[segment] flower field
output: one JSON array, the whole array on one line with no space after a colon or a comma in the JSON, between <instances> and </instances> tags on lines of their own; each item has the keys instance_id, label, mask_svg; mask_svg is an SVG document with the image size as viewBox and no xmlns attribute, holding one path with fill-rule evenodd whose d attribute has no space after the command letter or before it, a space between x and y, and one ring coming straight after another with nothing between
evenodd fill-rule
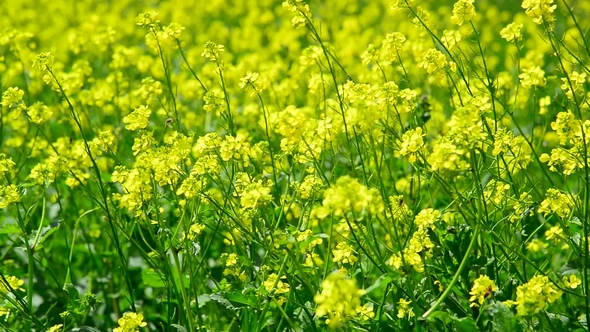
<instances>
[{"instance_id":1,"label":"flower field","mask_svg":"<svg viewBox=\"0 0 590 332\"><path fill-rule=\"evenodd\" d=\"M0 331L99 332L320 331L587 331L590 318L590 79L590 2L581 0L357 0L111 1L1 1L0 7Z\"/></svg>"}]
</instances>

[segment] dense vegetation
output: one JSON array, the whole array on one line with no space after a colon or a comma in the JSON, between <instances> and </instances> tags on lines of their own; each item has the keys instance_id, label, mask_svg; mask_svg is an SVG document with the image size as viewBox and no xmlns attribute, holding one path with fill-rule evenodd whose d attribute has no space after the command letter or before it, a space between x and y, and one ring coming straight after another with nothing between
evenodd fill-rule
<instances>
[{"instance_id":1,"label":"dense vegetation","mask_svg":"<svg viewBox=\"0 0 590 332\"><path fill-rule=\"evenodd\" d=\"M424 0L234 1L42 1L25 0L0 2L0 210L0 331L407 331L585 331L590 317L589 239L590 231L590 105L588 101L590 2L579 0L488 0L428 1Z\"/></svg>"}]
</instances>

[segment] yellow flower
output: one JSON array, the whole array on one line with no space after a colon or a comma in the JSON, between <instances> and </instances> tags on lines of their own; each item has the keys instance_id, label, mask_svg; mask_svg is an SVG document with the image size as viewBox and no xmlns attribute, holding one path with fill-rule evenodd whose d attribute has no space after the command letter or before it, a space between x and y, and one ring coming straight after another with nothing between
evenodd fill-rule
<instances>
[{"instance_id":1,"label":"yellow flower","mask_svg":"<svg viewBox=\"0 0 590 332\"><path fill-rule=\"evenodd\" d=\"M138 328L147 326L147 322L143 322L143 315L132 312L126 312L118 321L119 327L113 329L113 332L136 332L140 330Z\"/></svg>"},{"instance_id":2,"label":"yellow flower","mask_svg":"<svg viewBox=\"0 0 590 332\"><path fill-rule=\"evenodd\" d=\"M442 69L447 65L447 61L445 55L436 49L433 48L428 50L422 54L422 60L419 64L420 67L426 69L428 74L432 73L440 69Z\"/></svg>"},{"instance_id":3,"label":"yellow flower","mask_svg":"<svg viewBox=\"0 0 590 332\"><path fill-rule=\"evenodd\" d=\"M48 332L58 332L63 326L63 324L57 324L59 325L55 325L51 327L46 331Z\"/></svg>"},{"instance_id":4,"label":"yellow flower","mask_svg":"<svg viewBox=\"0 0 590 332\"><path fill-rule=\"evenodd\" d=\"M510 23L504 28L500 31L500 34L502 38L509 42L516 41L514 40L518 41L522 39L522 35L520 31L523 26L523 24L518 24L514 22Z\"/></svg>"},{"instance_id":5,"label":"yellow flower","mask_svg":"<svg viewBox=\"0 0 590 332\"><path fill-rule=\"evenodd\" d=\"M469 294L471 295L469 301L471 302L470 307L477 307L481 305L486 299L492 297L493 293L497 291L497 287L494 283L489 277L485 275L481 275L480 277L475 280L472 288Z\"/></svg>"},{"instance_id":6,"label":"yellow flower","mask_svg":"<svg viewBox=\"0 0 590 332\"><path fill-rule=\"evenodd\" d=\"M517 304L517 314L521 316L528 316L539 312L547 307L549 303L551 303L557 300L561 297L562 293L548 278L547 276L535 276L529 280L526 284L517 287L516 295L517 294L516 302Z\"/></svg>"},{"instance_id":7,"label":"yellow flower","mask_svg":"<svg viewBox=\"0 0 590 332\"><path fill-rule=\"evenodd\" d=\"M331 273L322 283L322 293L315 295L314 300L318 305L316 309L316 315L319 317L328 316L327 323L331 326L335 327L345 322L351 317L355 317L361 307L360 298L365 292L357 288L355 280L349 279L343 274L339 273Z\"/></svg>"},{"instance_id":8,"label":"yellow flower","mask_svg":"<svg viewBox=\"0 0 590 332\"><path fill-rule=\"evenodd\" d=\"M124 127L128 130L132 130L143 129L147 127L149 122L149 118L151 114L151 109L150 111L146 105L142 105L136 108L135 108L133 112L123 118L123 122L127 125Z\"/></svg>"},{"instance_id":9,"label":"yellow flower","mask_svg":"<svg viewBox=\"0 0 590 332\"><path fill-rule=\"evenodd\" d=\"M397 316L399 318L403 318L407 316L409 318L414 317L415 315L413 311L413 308L409 305L413 302L410 300L400 299L398 303Z\"/></svg>"},{"instance_id":10,"label":"yellow flower","mask_svg":"<svg viewBox=\"0 0 590 332\"><path fill-rule=\"evenodd\" d=\"M523 0L522 7L525 11L526 15L533 18L533 22L539 25L545 23L550 24L554 22L555 20L553 13L557 6L553 2L553 0Z\"/></svg>"},{"instance_id":11,"label":"yellow flower","mask_svg":"<svg viewBox=\"0 0 590 332\"><path fill-rule=\"evenodd\" d=\"M534 67L523 68L523 72L519 76L520 82L524 88L530 88L534 86L539 86L541 87L546 85L545 72L538 66L532 66Z\"/></svg>"},{"instance_id":12,"label":"yellow flower","mask_svg":"<svg viewBox=\"0 0 590 332\"><path fill-rule=\"evenodd\" d=\"M268 276L267 280L263 282L263 286L265 287L266 291L270 293L273 289L275 294L283 294L289 292L290 288L289 284L282 281L283 280L279 280L285 278L286 277L279 278L277 274L273 273Z\"/></svg>"},{"instance_id":13,"label":"yellow flower","mask_svg":"<svg viewBox=\"0 0 590 332\"><path fill-rule=\"evenodd\" d=\"M575 289L582 283L580 279L574 274L573 274L569 276L569 280L567 276L563 276L563 281L565 286L571 288L571 289Z\"/></svg>"},{"instance_id":14,"label":"yellow flower","mask_svg":"<svg viewBox=\"0 0 590 332\"><path fill-rule=\"evenodd\" d=\"M563 218L567 217L572 211L575 206L574 202L571 196L557 189L551 188L547 190L545 199L541 203L538 212L546 215L550 213L554 213Z\"/></svg>"},{"instance_id":15,"label":"yellow flower","mask_svg":"<svg viewBox=\"0 0 590 332\"><path fill-rule=\"evenodd\" d=\"M475 9L473 5L474 0L458 0L454 5L451 18L451 22L460 26L466 21L470 21L476 14Z\"/></svg>"},{"instance_id":16,"label":"yellow flower","mask_svg":"<svg viewBox=\"0 0 590 332\"><path fill-rule=\"evenodd\" d=\"M417 127L419 128L409 130L404 133L402 137L402 141L400 151L401 156L407 156L410 163L416 162L416 158L420 149L424 146L424 142L423 137L426 136L422 134L422 127Z\"/></svg>"},{"instance_id":17,"label":"yellow flower","mask_svg":"<svg viewBox=\"0 0 590 332\"><path fill-rule=\"evenodd\" d=\"M549 240L557 240L557 241L563 238L564 237L563 230L560 225L555 225L545 232L546 239Z\"/></svg>"},{"instance_id":18,"label":"yellow flower","mask_svg":"<svg viewBox=\"0 0 590 332\"><path fill-rule=\"evenodd\" d=\"M14 276L7 276L5 277L6 281L5 282L4 278L0 278L0 293L2 294L6 294L12 291L23 291L25 290L21 287L24 283L24 281Z\"/></svg>"}]
</instances>

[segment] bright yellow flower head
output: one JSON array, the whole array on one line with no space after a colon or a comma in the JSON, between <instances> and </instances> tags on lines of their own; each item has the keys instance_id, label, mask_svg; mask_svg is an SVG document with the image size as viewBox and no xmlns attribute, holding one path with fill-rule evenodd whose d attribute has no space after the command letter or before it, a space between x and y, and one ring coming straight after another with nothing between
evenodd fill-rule
<instances>
[{"instance_id":1,"label":"bright yellow flower head","mask_svg":"<svg viewBox=\"0 0 590 332\"><path fill-rule=\"evenodd\" d=\"M322 293L315 295L314 300L318 305L316 309L316 315L319 317L328 316L327 323L331 326L337 326L347 321L348 319L357 315L357 310L361 308L360 297L365 292L357 288L355 280L349 279L344 275L340 273L331 273L322 283Z\"/></svg>"},{"instance_id":2,"label":"bright yellow flower head","mask_svg":"<svg viewBox=\"0 0 590 332\"><path fill-rule=\"evenodd\" d=\"M475 280L472 288L469 294L471 295L469 301L471 302L470 307L477 306L475 307L482 305L485 300L493 295L493 293L497 291L497 287L493 281L489 277L485 275L481 275L480 277Z\"/></svg>"}]
</instances>

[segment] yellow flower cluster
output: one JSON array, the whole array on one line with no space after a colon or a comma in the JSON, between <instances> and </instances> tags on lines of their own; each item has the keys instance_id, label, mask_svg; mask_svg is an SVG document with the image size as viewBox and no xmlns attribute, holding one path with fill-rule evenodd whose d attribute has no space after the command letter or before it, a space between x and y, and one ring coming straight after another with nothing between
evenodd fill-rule
<instances>
[{"instance_id":1,"label":"yellow flower cluster","mask_svg":"<svg viewBox=\"0 0 590 332\"><path fill-rule=\"evenodd\" d=\"M561 297L562 293L552 282L550 282L547 276L541 276L537 275L524 284L517 287L516 294L516 301L509 300L507 304L512 305L516 305L518 315L527 316L537 313L545 309L549 304L554 302Z\"/></svg>"},{"instance_id":2,"label":"yellow flower cluster","mask_svg":"<svg viewBox=\"0 0 590 332\"><path fill-rule=\"evenodd\" d=\"M127 312L123 314L123 317L119 318L118 322L119 326L114 329L113 328L113 332L135 332L139 331L139 328L147 326L147 323L143 321L144 318L142 314L138 314L133 312Z\"/></svg>"},{"instance_id":3,"label":"yellow flower cluster","mask_svg":"<svg viewBox=\"0 0 590 332\"><path fill-rule=\"evenodd\" d=\"M470 307L476 307L481 306L486 299L491 297L498 289L493 280L491 280L487 275L482 275L474 281L470 294L471 296L469 300L471 302Z\"/></svg>"},{"instance_id":4,"label":"yellow flower cluster","mask_svg":"<svg viewBox=\"0 0 590 332\"><path fill-rule=\"evenodd\" d=\"M314 300L317 304L316 313L318 317L328 316L326 323L335 328L349 319L358 315L360 309L362 308L360 298L365 292L357 288L355 280L349 279L341 273L336 272L329 275L322 283L322 289L321 293L315 295Z\"/></svg>"}]
</instances>

